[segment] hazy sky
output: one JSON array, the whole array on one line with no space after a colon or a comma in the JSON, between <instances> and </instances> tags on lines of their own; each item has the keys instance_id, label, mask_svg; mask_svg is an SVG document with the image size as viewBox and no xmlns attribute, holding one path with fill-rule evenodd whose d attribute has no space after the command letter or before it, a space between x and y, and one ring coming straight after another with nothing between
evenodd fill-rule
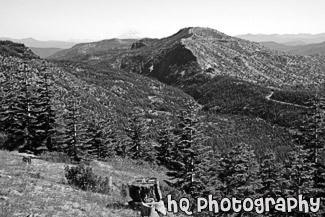
<instances>
[{"instance_id":1,"label":"hazy sky","mask_svg":"<svg viewBox=\"0 0 325 217\"><path fill-rule=\"evenodd\" d=\"M0 0L0 37L24 38L31 37L41 40L54 40L87 39L97 40L118 37L130 31L138 31L140 36L155 37L164 37L172 34L185 27L196 26L208 27L216 29L230 35L234 35L250 33L277 33L281 34L288 33L318 33L325 32L325 0L113 0Z\"/></svg>"}]
</instances>

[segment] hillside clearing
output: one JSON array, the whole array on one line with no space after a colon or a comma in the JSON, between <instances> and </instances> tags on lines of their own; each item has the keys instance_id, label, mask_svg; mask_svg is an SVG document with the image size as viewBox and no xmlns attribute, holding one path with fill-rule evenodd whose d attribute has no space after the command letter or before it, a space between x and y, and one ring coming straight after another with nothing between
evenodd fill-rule
<instances>
[{"instance_id":1,"label":"hillside clearing","mask_svg":"<svg viewBox=\"0 0 325 217\"><path fill-rule=\"evenodd\" d=\"M91 165L95 173L105 176L112 176L114 188L110 195L106 195L78 190L66 184L64 176L64 169L67 164L61 163L53 163L38 159L32 159L32 164L26 164L22 161L22 157L17 155L18 154L5 151L0 151L0 217L25 216L29 215L38 216L91 216L128 217L137 216L137 212L127 208L110 208L115 204L124 204L128 199L121 196L120 189L121 185L131 180L135 177L144 176L154 176L163 179L163 175L152 170L129 163L116 161L112 161L111 165L104 162L93 161Z\"/></svg>"}]
</instances>

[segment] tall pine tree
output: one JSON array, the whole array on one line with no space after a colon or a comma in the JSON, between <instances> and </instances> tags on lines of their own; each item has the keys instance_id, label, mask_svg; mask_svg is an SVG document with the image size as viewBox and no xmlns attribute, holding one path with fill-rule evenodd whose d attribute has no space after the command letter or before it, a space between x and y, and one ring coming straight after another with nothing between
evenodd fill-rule
<instances>
[{"instance_id":1,"label":"tall pine tree","mask_svg":"<svg viewBox=\"0 0 325 217\"><path fill-rule=\"evenodd\" d=\"M158 130L158 139L157 137L158 146L156 147L157 155L157 160L159 164L168 168L170 164L172 155L172 149L174 145L175 141L175 137L173 133L173 129L169 124L162 126L163 127Z\"/></svg>"},{"instance_id":2,"label":"tall pine tree","mask_svg":"<svg viewBox=\"0 0 325 217\"><path fill-rule=\"evenodd\" d=\"M50 101L51 97L48 93L48 86L43 74L45 70L39 70L30 66L28 62L21 62L17 71L8 71L6 74L4 84L2 89L4 94L2 102L3 104L0 114L0 122L3 130L8 135L8 139L6 143L6 147L11 150L19 148L18 149L25 152L29 151L37 154L48 149L48 148L44 141L49 137L51 129L50 126L54 121L54 112L51 108Z\"/></svg>"},{"instance_id":3,"label":"tall pine tree","mask_svg":"<svg viewBox=\"0 0 325 217\"><path fill-rule=\"evenodd\" d=\"M176 134L176 140L174 145L171 150L170 161L169 167L170 171L166 173L173 181L167 181L168 184L172 186L182 190L186 193L194 198L201 195L204 189L204 186L199 176L200 165L202 158L201 159L202 151L202 145L204 142L205 138L200 128L198 120L193 113L189 112L183 112L179 117L179 122Z\"/></svg>"},{"instance_id":4,"label":"tall pine tree","mask_svg":"<svg viewBox=\"0 0 325 217\"><path fill-rule=\"evenodd\" d=\"M290 167L291 170L295 171L296 177L297 178L290 180L293 181L291 187L296 188L296 191L304 192L309 197L319 197L325 200L325 182L324 173L325 169L324 160L325 136L325 101L323 97L317 94L313 99L308 102L309 108L305 111L303 122L298 128L297 132L294 136L294 141L296 145L295 150L295 155L292 161L292 165L297 165ZM325 213L323 209L321 212Z\"/></svg>"},{"instance_id":5,"label":"tall pine tree","mask_svg":"<svg viewBox=\"0 0 325 217\"><path fill-rule=\"evenodd\" d=\"M277 198L283 196L281 193L282 180L282 176L283 166L281 163L277 162L276 157L274 151L270 150L268 150L264 155L260 164L259 176L261 179L261 187L260 192L263 197L270 197Z\"/></svg>"},{"instance_id":6,"label":"tall pine tree","mask_svg":"<svg viewBox=\"0 0 325 217\"><path fill-rule=\"evenodd\" d=\"M97 159L98 160L104 160L109 157L111 157L115 155L114 150L114 146L116 142L115 136L111 125L108 120L100 119L98 121L98 116L97 119L95 118L88 124L87 133L87 138L86 147L88 151L92 157Z\"/></svg>"},{"instance_id":7,"label":"tall pine tree","mask_svg":"<svg viewBox=\"0 0 325 217\"><path fill-rule=\"evenodd\" d=\"M0 131L4 132L7 136L7 140L5 142L4 148L9 149L7 150L12 150L16 148L15 143L15 125L17 118L16 116L15 103L17 100L17 93L19 89L19 86L17 81L16 76L12 71L8 70L3 74L3 78L1 80L1 92L2 92L0 112Z\"/></svg>"},{"instance_id":8,"label":"tall pine tree","mask_svg":"<svg viewBox=\"0 0 325 217\"><path fill-rule=\"evenodd\" d=\"M128 125L125 129L126 134L128 138L128 142L127 155L131 157L133 159L154 162L155 156L153 145L147 141L148 139L148 128L144 118L142 114L132 114L130 118L129 119Z\"/></svg>"},{"instance_id":9,"label":"tall pine tree","mask_svg":"<svg viewBox=\"0 0 325 217\"><path fill-rule=\"evenodd\" d=\"M218 186L220 188L215 190L223 195L221 197L229 197L227 198L235 197L238 199L243 199L247 197L255 198L259 197L259 191L261 187L260 179L258 179L259 169L259 165L257 161L254 152L248 144L240 143L232 148L228 153L224 155L217 159L218 173L217 177L219 181Z\"/></svg>"},{"instance_id":10,"label":"tall pine tree","mask_svg":"<svg viewBox=\"0 0 325 217\"><path fill-rule=\"evenodd\" d=\"M69 100L67 107L67 112L65 116L66 125L65 128L65 138L63 142L63 145L62 149L70 156L71 160L78 161L80 161L85 154L84 142L85 138L84 137L85 131L83 127L83 125L80 114L80 104L77 98L73 96L73 98Z\"/></svg>"},{"instance_id":11,"label":"tall pine tree","mask_svg":"<svg viewBox=\"0 0 325 217\"><path fill-rule=\"evenodd\" d=\"M37 123L38 121L37 128L38 136L42 142L41 141L38 145L40 149L46 149L50 151L54 150L53 138L55 134L55 121L56 123L55 114L55 110L53 109L52 102L53 96L54 96L52 88L53 82L49 78L50 74L46 67L42 67L41 71L37 85L36 92L37 92L34 106L37 111Z\"/></svg>"}]
</instances>

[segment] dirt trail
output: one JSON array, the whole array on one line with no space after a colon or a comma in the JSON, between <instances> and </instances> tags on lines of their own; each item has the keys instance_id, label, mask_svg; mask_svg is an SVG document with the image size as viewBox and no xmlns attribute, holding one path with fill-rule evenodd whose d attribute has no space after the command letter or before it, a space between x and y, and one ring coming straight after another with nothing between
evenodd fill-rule
<instances>
[{"instance_id":1,"label":"dirt trail","mask_svg":"<svg viewBox=\"0 0 325 217\"><path fill-rule=\"evenodd\" d=\"M309 108L308 106L304 106L297 104L285 102L272 99L271 100L272 95L273 97L274 91L271 91L270 94L269 93L266 97L265 95L265 99L271 101L285 105L287 105L303 108Z\"/></svg>"}]
</instances>

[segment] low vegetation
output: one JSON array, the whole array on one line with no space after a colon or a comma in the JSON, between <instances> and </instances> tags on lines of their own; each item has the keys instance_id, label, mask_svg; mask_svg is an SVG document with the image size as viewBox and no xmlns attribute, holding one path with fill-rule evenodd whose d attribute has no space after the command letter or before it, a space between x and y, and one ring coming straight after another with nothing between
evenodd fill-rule
<instances>
[{"instance_id":1,"label":"low vegetation","mask_svg":"<svg viewBox=\"0 0 325 217\"><path fill-rule=\"evenodd\" d=\"M125 160L111 159L112 164L102 162L94 161L90 163L89 167L91 167L94 175L103 177L108 176L112 176L113 187L109 193L96 193L92 191L83 191L73 185L69 185L68 181L65 177L65 169L67 166L71 168L76 166L65 163L58 163L37 159L33 159L31 164L22 163L22 157L19 153L15 152L0 151L0 210L1 216L26 216L31 214L41 216L91 216L95 217L102 216L123 217L138 216L137 212L126 207L124 204L128 202L130 198L122 194L122 185L126 185L135 177L147 176L158 177L161 181L162 185L162 189L168 189L162 180L166 178L159 170L155 170L148 166L137 166L131 161ZM169 193L164 190L163 195Z\"/></svg>"},{"instance_id":2,"label":"low vegetation","mask_svg":"<svg viewBox=\"0 0 325 217\"><path fill-rule=\"evenodd\" d=\"M15 156L17 154L0 151L0 176L0 207L1 216L25 216L29 215L48 216L109 216L115 217L126 216L135 216L137 212L127 209L116 209L106 208L108 204L119 201L123 204L123 200L119 195L118 190L111 194L101 194L78 190L68 185L64 178L64 170L65 164L48 162L36 159L32 159L32 163L27 165L21 161L21 156ZM114 183L119 183L118 180L114 180Z\"/></svg>"}]
</instances>

